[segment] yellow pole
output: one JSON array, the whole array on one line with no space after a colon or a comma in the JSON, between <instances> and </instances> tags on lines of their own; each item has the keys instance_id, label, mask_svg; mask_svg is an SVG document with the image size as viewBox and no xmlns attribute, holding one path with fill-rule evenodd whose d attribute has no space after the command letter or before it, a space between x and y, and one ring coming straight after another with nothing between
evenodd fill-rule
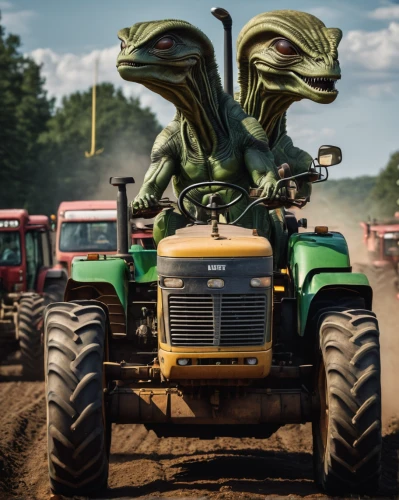
<instances>
[{"instance_id":1,"label":"yellow pole","mask_svg":"<svg viewBox=\"0 0 399 500\"><path fill-rule=\"evenodd\" d=\"M94 81L92 91L92 125L91 144L91 148L90 152L85 152L85 157L91 157L97 154L101 154L103 152L104 148L96 151L96 89L97 85L98 65L98 60L96 58L94 68Z\"/></svg>"}]
</instances>

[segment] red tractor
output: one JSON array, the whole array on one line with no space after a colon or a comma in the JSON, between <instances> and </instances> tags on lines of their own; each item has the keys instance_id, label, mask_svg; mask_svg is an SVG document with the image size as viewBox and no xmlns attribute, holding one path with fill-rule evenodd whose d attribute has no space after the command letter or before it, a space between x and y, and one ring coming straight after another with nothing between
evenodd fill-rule
<instances>
[{"instance_id":1,"label":"red tractor","mask_svg":"<svg viewBox=\"0 0 399 500\"><path fill-rule=\"evenodd\" d=\"M155 249L156 247L155 243L153 239L153 224L146 224L144 220L140 219L135 220L131 221L131 245L139 245L146 250Z\"/></svg>"},{"instance_id":2,"label":"red tractor","mask_svg":"<svg viewBox=\"0 0 399 500\"><path fill-rule=\"evenodd\" d=\"M67 201L60 204L57 216L56 251L57 267L63 268L70 275L73 259L92 253L104 255L113 255L116 251L117 232L116 227L116 200L83 200L81 201ZM154 249L155 245L152 236L152 224L145 224L144 219L136 219L131 221L131 244L140 246L146 249Z\"/></svg>"},{"instance_id":3,"label":"red tractor","mask_svg":"<svg viewBox=\"0 0 399 500\"><path fill-rule=\"evenodd\" d=\"M391 279L396 287L398 299L399 297L399 212L397 212L394 219L384 221L362 222L361 225L364 230L364 241L367 246L369 258L375 268L380 271L380 275L383 275L385 284L387 283L387 279Z\"/></svg>"},{"instance_id":4,"label":"red tractor","mask_svg":"<svg viewBox=\"0 0 399 500\"><path fill-rule=\"evenodd\" d=\"M52 256L50 236L50 225L48 217L41 215L29 215L27 211L23 209L0 210L0 352L3 357L20 348L24 377L31 379L43 379L43 352L40 327L42 322L42 314L47 303L62 300L67 277L65 270L52 268Z\"/></svg>"},{"instance_id":5,"label":"red tractor","mask_svg":"<svg viewBox=\"0 0 399 500\"><path fill-rule=\"evenodd\" d=\"M58 265L63 268L70 274L72 262L75 257L87 255L89 253L112 254L116 252L116 202L107 200L85 200L81 201L66 201L61 203L58 209L57 218L56 249L56 257Z\"/></svg>"}]
</instances>

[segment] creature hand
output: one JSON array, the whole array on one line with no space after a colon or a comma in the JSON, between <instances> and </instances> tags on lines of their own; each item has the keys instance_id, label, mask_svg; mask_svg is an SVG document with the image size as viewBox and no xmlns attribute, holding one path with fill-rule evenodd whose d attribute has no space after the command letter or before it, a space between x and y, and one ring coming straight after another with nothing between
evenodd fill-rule
<instances>
[{"instance_id":1,"label":"creature hand","mask_svg":"<svg viewBox=\"0 0 399 500\"><path fill-rule=\"evenodd\" d=\"M263 179L259 187L263 189L261 195L261 197L263 197L271 199L273 198L275 193L274 193L277 182L277 180L273 172L269 172Z\"/></svg>"},{"instance_id":2,"label":"creature hand","mask_svg":"<svg viewBox=\"0 0 399 500\"><path fill-rule=\"evenodd\" d=\"M140 192L132 203L133 214L139 211L147 208L154 207L158 205L158 201L156 197L155 196L148 193L141 195Z\"/></svg>"}]
</instances>

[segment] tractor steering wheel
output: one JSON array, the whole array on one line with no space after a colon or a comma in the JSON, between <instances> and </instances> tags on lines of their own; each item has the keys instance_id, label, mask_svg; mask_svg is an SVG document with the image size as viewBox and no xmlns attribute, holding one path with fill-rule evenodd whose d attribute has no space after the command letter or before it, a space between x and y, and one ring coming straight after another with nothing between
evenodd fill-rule
<instances>
[{"instance_id":1,"label":"tractor steering wheel","mask_svg":"<svg viewBox=\"0 0 399 500\"><path fill-rule=\"evenodd\" d=\"M179 196L178 201L178 207L182 214L194 222L200 222L195 217L191 215L185 207L183 203L184 199L186 198L197 207L204 209L208 211L212 210L218 212L226 209L234 205L240 201L244 196L249 198L248 192L240 186L230 183L219 181L206 181L189 186L182 191ZM207 186L205 187L216 186L220 186L230 188L240 192L238 196L229 203L223 205L219 205L212 208L201 203L188 196L188 194L191 190Z\"/></svg>"}]
</instances>

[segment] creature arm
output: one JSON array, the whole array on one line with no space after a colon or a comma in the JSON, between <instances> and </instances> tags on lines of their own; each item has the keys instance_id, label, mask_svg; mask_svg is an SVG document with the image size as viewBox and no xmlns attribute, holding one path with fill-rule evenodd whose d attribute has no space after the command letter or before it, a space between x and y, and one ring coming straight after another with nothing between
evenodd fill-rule
<instances>
[{"instance_id":1,"label":"creature arm","mask_svg":"<svg viewBox=\"0 0 399 500\"><path fill-rule=\"evenodd\" d=\"M163 157L159 161L151 163L151 165L144 178L144 182L140 190L133 203L134 210L146 208L156 205L158 201L167 187L171 179L175 172L175 163L171 158Z\"/></svg>"},{"instance_id":2,"label":"creature arm","mask_svg":"<svg viewBox=\"0 0 399 500\"><path fill-rule=\"evenodd\" d=\"M286 126L286 118L284 115L281 125L280 133L275 145L273 146L272 151L277 164L288 163L294 176L295 175L306 172L307 172L312 163L312 157L310 154L294 145L292 139L287 135ZM309 183L298 180L299 189L296 197L301 198L310 196L312 189L311 183Z\"/></svg>"},{"instance_id":3,"label":"creature arm","mask_svg":"<svg viewBox=\"0 0 399 500\"><path fill-rule=\"evenodd\" d=\"M259 123L253 118L246 119L251 134L251 138L248 143L244 156L246 167L250 175L252 180L256 186L263 188L262 197L272 197L278 178L277 170L274 157L269 147L266 135Z\"/></svg>"},{"instance_id":4,"label":"creature arm","mask_svg":"<svg viewBox=\"0 0 399 500\"><path fill-rule=\"evenodd\" d=\"M176 161L173 152L173 135L169 135L166 128L158 137L154 144L151 155L151 164L145 175L143 184L138 194L133 202L133 209L136 210L145 208L156 205L172 178L176 173Z\"/></svg>"}]
</instances>

